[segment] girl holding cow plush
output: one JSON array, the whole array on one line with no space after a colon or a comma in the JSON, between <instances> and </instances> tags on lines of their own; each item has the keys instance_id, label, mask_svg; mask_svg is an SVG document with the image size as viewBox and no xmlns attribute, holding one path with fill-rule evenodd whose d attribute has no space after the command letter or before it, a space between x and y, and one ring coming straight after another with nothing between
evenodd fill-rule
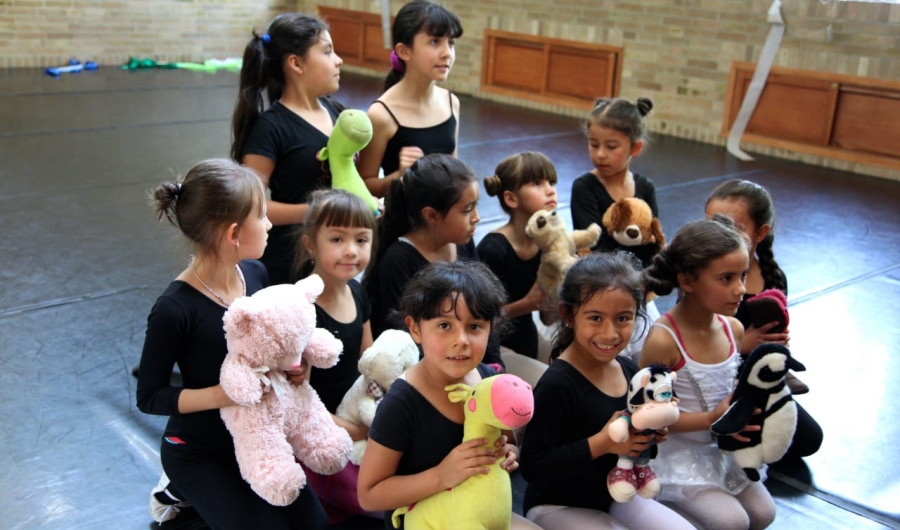
<instances>
[{"instance_id":1,"label":"girl holding cow plush","mask_svg":"<svg viewBox=\"0 0 900 530\"><path fill-rule=\"evenodd\" d=\"M546 530L648 528L693 529L687 521L661 503L637 496L627 503L614 502L609 492L608 477L622 455L637 457L652 444L666 440L666 430L659 430L649 434L637 434L633 428L625 442L614 442L611 427L627 408L627 386L639 369L634 362L621 354L630 341L637 316L643 313L644 294L640 284L640 273L634 258L625 252L589 254L571 266L559 291L560 320L556 346L562 351L559 358L551 363L534 390L535 406L534 417L526 429L522 445L521 464L523 476L528 482L524 500L526 517ZM644 484L639 482L633 489L642 489Z\"/></svg>"}]
</instances>

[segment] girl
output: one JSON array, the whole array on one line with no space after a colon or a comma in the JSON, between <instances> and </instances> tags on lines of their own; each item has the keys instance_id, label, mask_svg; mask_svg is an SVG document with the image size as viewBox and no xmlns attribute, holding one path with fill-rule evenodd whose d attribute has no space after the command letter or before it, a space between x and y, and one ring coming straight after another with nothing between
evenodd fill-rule
<instances>
[{"instance_id":1,"label":"girl","mask_svg":"<svg viewBox=\"0 0 900 530\"><path fill-rule=\"evenodd\" d=\"M303 251L298 254L298 276L305 277L314 273L322 278L325 288L315 303L318 327L327 329L343 342L344 352L335 366L328 369L312 369L309 375L309 382L319 395L328 410L334 415L343 397L360 375L357 366L360 355L373 343L370 322L371 307L361 285L353 278L365 269L369 261L375 224L371 212L363 201L355 195L339 190L315 191L311 196L302 239ZM336 475L320 476L306 469L308 480L334 523L355 514L368 514L359 507L356 494L358 467L349 462L347 467ZM368 429L364 426L356 425L334 416L335 423L347 430L354 441L366 439Z\"/></svg>"},{"instance_id":2,"label":"girl","mask_svg":"<svg viewBox=\"0 0 900 530\"><path fill-rule=\"evenodd\" d=\"M360 470L358 492L361 506L370 510L385 510L385 528L391 528L391 514L394 509L417 502L447 488L452 488L471 476L486 472L486 467L504 456L501 467L511 472L517 468L517 449L502 435L494 447L485 447L486 438L462 443L464 416L462 406L449 402L445 387L457 383L472 385L496 372L482 363L489 337L499 318L507 296L496 278L482 263L467 263L435 263L422 270L409 284L403 295L401 310L413 339L421 346L425 357L393 384L379 406L369 433L370 437ZM513 528L535 528L521 518L513 515Z\"/></svg>"},{"instance_id":3,"label":"girl","mask_svg":"<svg viewBox=\"0 0 900 530\"><path fill-rule=\"evenodd\" d=\"M621 99L598 99L594 108L584 124L593 170L579 177L573 182L571 196L571 207L574 229L585 229L592 223L602 224L602 218L607 209L619 198L640 198L650 206L654 218L659 216L654 185L652 181L629 171L630 161L642 152L646 138L646 134L643 119L653 107L651 100L639 97L636 103ZM604 251L617 249L626 250L633 253L640 259L643 266L648 266L654 254L654 244L625 247L616 242L605 229L594 249Z\"/></svg>"},{"instance_id":4,"label":"girl","mask_svg":"<svg viewBox=\"0 0 900 530\"><path fill-rule=\"evenodd\" d=\"M255 173L229 160L209 160L194 166L180 182L165 182L153 192L158 218L167 217L195 246L193 259L157 300L150 314L140 366L136 401L141 412L170 416L160 448L162 465L172 484L212 529L278 528L283 529L325 529L328 521L312 490L305 487L296 501L287 507L275 507L258 497L243 479L238 468L232 438L221 419L218 408L234 405L219 385L219 370L227 352L222 320L227 307L238 297L252 294L268 285L265 268L257 260L263 253L271 225L266 216L265 191ZM176 362L182 375L183 387L171 386L170 379Z\"/></svg>"},{"instance_id":5,"label":"girl","mask_svg":"<svg viewBox=\"0 0 900 530\"><path fill-rule=\"evenodd\" d=\"M653 217L659 217L655 188L652 181L630 171L629 167L631 160L642 152L647 137L643 120L653 107L651 100L639 97L635 103L622 99L598 99L584 126L588 141L589 152L594 169L573 181L571 196L571 210L574 229L585 229L592 223L602 224L602 216L616 200L624 198L640 198L650 206ZM618 249L633 253L640 260L643 268L650 264L656 249L654 244L627 247L620 245L605 228L594 250L606 251ZM642 317L639 326L640 331L624 354L637 361L646 336L647 327ZM648 321L660 317L655 302L651 301L646 306Z\"/></svg>"},{"instance_id":6,"label":"girl","mask_svg":"<svg viewBox=\"0 0 900 530\"><path fill-rule=\"evenodd\" d=\"M401 324L392 313L398 308L401 295L412 277L430 263L441 261L478 260L473 238L479 218L476 207L479 196L479 186L471 169L462 162L448 155L433 154L423 157L406 170L402 179L394 180L387 196L385 212L379 219L377 257L371 262L363 281L373 306L372 335L377 336L386 328L400 328ZM500 363L498 348L496 344L487 362Z\"/></svg>"},{"instance_id":7,"label":"girl","mask_svg":"<svg viewBox=\"0 0 900 530\"><path fill-rule=\"evenodd\" d=\"M750 262L746 283L747 292L744 296L744 300L766 289L779 289L787 295L787 278L775 260L773 252L775 215L773 202L767 190L758 184L744 180L730 180L718 186L710 195L706 204L706 214L709 219L715 214L728 215L734 222L736 227L750 243L748 251ZM812 455L819 449L823 440L822 427L798 404L798 421L793 442L785 456L797 458ZM752 326L746 307L742 302L735 315L745 328L740 350L743 355L748 354L760 344L774 342L787 345L790 339L789 332L769 333L770 329L777 323L770 323L758 328ZM785 379L793 394L802 394L808 392L808 387L790 373Z\"/></svg>"},{"instance_id":8,"label":"girl","mask_svg":"<svg viewBox=\"0 0 900 530\"><path fill-rule=\"evenodd\" d=\"M326 144L341 108L324 97L338 90L341 58L335 53L328 27L318 19L294 13L280 15L271 21L264 34L254 36L246 46L240 80L240 91L233 117L232 158L253 169L271 191L268 209L274 226L270 241L262 260L266 264L272 284L287 283L294 258L296 225L303 222L307 212L308 193L315 188L330 188L331 184L327 168L315 156ZM272 105L263 112L268 101Z\"/></svg>"},{"instance_id":9,"label":"girl","mask_svg":"<svg viewBox=\"0 0 900 530\"><path fill-rule=\"evenodd\" d=\"M388 192L391 182L397 179L420 157L434 152L457 156L459 100L446 89L436 87L435 82L446 81L455 58L455 42L464 32L459 18L442 6L427 0L413 0L402 7L395 17L392 28L394 50L391 55L391 69L385 81L385 93L367 110L373 125L373 138L360 154L359 171L373 195L381 198ZM379 168L383 170L384 178L379 179Z\"/></svg>"},{"instance_id":10,"label":"girl","mask_svg":"<svg viewBox=\"0 0 900 530\"><path fill-rule=\"evenodd\" d=\"M556 342L562 354L549 367L535 388L535 414L527 427L522 445L521 462L523 477L528 481L524 501L525 516L545 530L651 528L693 529L688 522L662 504L636 496L629 504L614 503L608 493L607 476L616 465L619 454L639 454L653 441L662 442L667 438L665 429L649 435L632 434L626 442L616 443L609 438L608 425L627 408L626 398L629 382L638 369L634 362L620 354L629 342L637 315L643 313L644 294L641 288L636 260L629 253L592 253L576 262L569 270L559 292L560 319Z\"/></svg>"},{"instance_id":11,"label":"girl","mask_svg":"<svg viewBox=\"0 0 900 530\"><path fill-rule=\"evenodd\" d=\"M767 527L775 518L775 503L761 482L751 482L733 458L720 450L708 431L711 425L727 410L739 363L738 346L743 338L743 326L733 317L746 291L744 283L749 265L747 245L728 217L716 215L712 219L689 223L680 229L665 252L655 256L653 264L642 273L647 288L661 295L668 294L678 286L681 298L672 310L656 321L643 347L641 366L659 362L679 372L673 389L680 399L681 417L671 428L670 442L661 446L654 468L662 486L660 499L671 503L675 508L709 529L761 529ZM746 430L759 430L759 426L750 426Z\"/></svg>"},{"instance_id":12,"label":"girl","mask_svg":"<svg viewBox=\"0 0 900 530\"><path fill-rule=\"evenodd\" d=\"M509 301L504 307L504 315L510 319L515 332L504 336L501 345L515 352L533 359L537 358L538 335L532 314L546 298L546 294L537 286L536 279L541 256L539 249L532 239L525 235L525 227L532 214L539 210L555 210L557 203L556 189L557 175L551 161L540 152L523 152L506 158L497 165L494 175L483 180L488 195L498 197L501 207L510 217L509 222L485 236L477 247L479 257L497 275L509 294Z\"/></svg>"}]
</instances>

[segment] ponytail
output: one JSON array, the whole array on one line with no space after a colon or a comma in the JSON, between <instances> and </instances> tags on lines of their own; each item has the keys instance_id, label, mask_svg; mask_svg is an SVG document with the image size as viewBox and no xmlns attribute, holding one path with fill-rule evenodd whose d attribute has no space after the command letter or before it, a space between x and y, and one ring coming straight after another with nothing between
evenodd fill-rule
<instances>
[{"instance_id":1,"label":"ponytail","mask_svg":"<svg viewBox=\"0 0 900 530\"><path fill-rule=\"evenodd\" d=\"M270 105L281 98L285 86L284 60L287 55L295 55L305 58L311 48L317 41L321 33L328 30L328 26L320 19L296 13L287 13L275 17L269 24L265 33L260 35L253 31L251 39L245 47L240 77L239 92L232 120L232 135L231 158L239 163L243 157L247 139L253 127L266 106L263 97L263 90Z\"/></svg>"},{"instance_id":2,"label":"ponytail","mask_svg":"<svg viewBox=\"0 0 900 530\"><path fill-rule=\"evenodd\" d=\"M244 51L239 86L239 93L232 119L232 137L231 158L240 164L242 158L245 143L250 131L264 109L265 103L262 96L262 91L266 90L269 103L280 98L278 91L277 84L271 81L266 62L265 41L254 31L253 36Z\"/></svg>"},{"instance_id":3,"label":"ponytail","mask_svg":"<svg viewBox=\"0 0 900 530\"><path fill-rule=\"evenodd\" d=\"M472 170L464 163L449 155L441 154L431 154L419 159L398 178L392 181L385 197L385 213L377 220L377 250L367 269L363 283L371 297L375 287L372 283L376 281L373 273L390 246L400 237L426 224L422 211L426 208L431 208L443 216L458 202L464 191L476 180Z\"/></svg>"},{"instance_id":4,"label":"ponytail","mask_svg":"<svg viewBox=\"0 0 900 530\"><path fill-rule=\"evenodd\" d=\"M775 259L773 251L774 236L771 232L757 244L756 251L757 257L764 283L765 288L775 288L787 295L788 292L786 276Z\"/></svg>"}]
</instances>

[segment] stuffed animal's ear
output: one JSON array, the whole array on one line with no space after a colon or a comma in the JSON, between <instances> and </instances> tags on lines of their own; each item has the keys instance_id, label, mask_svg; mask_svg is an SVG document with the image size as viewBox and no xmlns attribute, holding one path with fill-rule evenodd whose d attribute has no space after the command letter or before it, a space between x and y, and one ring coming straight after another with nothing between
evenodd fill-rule
<instances>
[{"instance_id":1,"label":"stuffed animal's ear","mask_svg":"<svg viewBox=\"0 0 900 530\"><path fill-rule=\"evenodd\" d=\"M248 307L251 303L250 298L244 297L234 301L224 315L224 326L227 332L236 337L244 337L251 333L254 321L254 316Z\"/></svg>"},{"instance_id":2,"label":"stuffed animal's ear","mask_svg":"<svg viewBox=\"0 0 900 530\"><path fill-rule=\"evenodd\" d=\"M448 398L451 402L456 403L466 400L472 391L472 387L464 384L456 384L445 387L445 389L448 393Z\"/></svg>"},{"instance_id":3,"label":"stuffed animal's ear","mask_svg":"<svg viewBox=\"0 0 900 530\"><path fill-rule=\"evenodd\" d=\"M322 161L324 161L328 159L328 148L324 146L316 155L316 159L321 162Z\"/></svg>"},{"instance_id":4,"label":"stuffed animal's ear","mask_svg":"<svg viewBox=\"0 0 900 530\"><path fill-rule=\"evenodd\" d=\"M616 232L624 212L623 211L625 204L617 201L610 206L604 214L602 218L602 222L608 232Z\"/></svg>"},{"instance_id":5,"label":"stuffed animal's ear","mask_svg":"<svg viewBox=\"0 0 900 530\"><path fill-rule=\"evenodd\" d=\"M373 347L369 347L360 358L358 362L358 371L364 375L369 374L380 352Z\"/></svg>"},{"instance_id":6,"label":"stuffed animal's ear","mask_svg":"<svg viewBox=\"0 0 900 530\"><path fill-rule=\"evenodd\" d=\"M650 231L654 239L657 246L658 251L662 251L665 247L666 243L665 235L662 230L660 221L657 217L653 217L651 221Z\"/></svg>"},{"instance_id":7,"label":"stuffed animal's ear","mask_svg":"<svg viewBox=\"0 0 900 530\"><path fill-rule=\"evenodd\" d=\"M305 297L310 303L314 303L317 298L324 291L324 284L321 278L317 274L312 274L306 278L295 283L295 285L303 287Z\"/></svg>"}]
</instances>

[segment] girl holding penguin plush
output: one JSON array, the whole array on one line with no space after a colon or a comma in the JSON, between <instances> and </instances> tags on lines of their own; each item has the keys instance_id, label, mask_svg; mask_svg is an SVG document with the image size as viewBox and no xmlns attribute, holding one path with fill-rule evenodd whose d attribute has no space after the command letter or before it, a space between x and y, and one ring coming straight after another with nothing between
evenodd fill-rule
<instances>
[{"instance_id":1,"label":"girl holding penguin plush","mask_svg":"<svg viewBox=\"0 0 900 530\"><path fill-rule=\"evenodd\" d=\"M751 482L732 455L720 449L710 432L711 426L724 415L729 406L740 359L739 350L744 328L734 317L746 290L744 282L749 265L747 244L728 216L715 215L712 219L692 222L682 227L664 252L655 256L652 265L642 272L646 288L660 295L669 294L676 286L680 291L680 301L655 322L644 345L640 361L644 367L658 362L671 368L679 375L672 386L680 399L680 417L670 428L669 441L661 446L654 468L662 487L660 499L706 528L747 530L766 528L775 518L775 503L761 482ZM735 437L747 443L752 433L760 431L760 425L737 426Z\"/></svg>"}]
</instances>

